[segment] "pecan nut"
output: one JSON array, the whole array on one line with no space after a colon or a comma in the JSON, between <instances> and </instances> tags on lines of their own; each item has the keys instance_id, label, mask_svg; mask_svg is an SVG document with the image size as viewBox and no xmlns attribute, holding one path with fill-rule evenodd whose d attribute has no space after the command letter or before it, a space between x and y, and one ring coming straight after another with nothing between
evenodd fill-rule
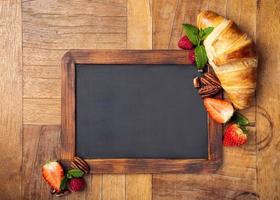
<instances>
[{"instance_id":1,"label":"pecan nut","mask_svg":"<svg viewBox=\"0 0 280 200\"><path fill-rule=\"evenodd\" d=\"M75 169L79 169L83 171L86 175L87 174L90 172L90 168L87 162L81 158L79 157L74 157L71 163L71 167Z\"/></svg>"},{"instance_id":2,"label":"pecan nut","mask_svg":"<svg viewBox=\"0 0 280 200\"><path fill-rule=\"evenodd\" d=\"M213 74L209 72L205 73L203 77L203 81L205 82L205 85L212 85L221 87L221 84L217 77Z\"/></svg>"},{"instance_id":3,"label":"pecan nut","mask_svg":"<svg viewBox=\"0 0 280 200\"><path fill-rule=\"evenodd\" d=\"M204 86L198 90L199 95L203 98L210 97L215 95L219 93L221 88L218 86L210 85L206 85Z\"/></svg>"}]
</instances>

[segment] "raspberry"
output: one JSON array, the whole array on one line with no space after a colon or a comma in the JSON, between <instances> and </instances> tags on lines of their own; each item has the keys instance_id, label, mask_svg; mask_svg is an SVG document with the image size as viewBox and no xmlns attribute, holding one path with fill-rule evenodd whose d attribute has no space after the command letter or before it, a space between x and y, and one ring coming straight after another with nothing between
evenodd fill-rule
<instances>
[{"instance_id":1,"label":"raspberry","mask_svg":"<svg viewBox=\"0 0 280 200\"><path fill-rule=\"evenodd\" d=\"M183 36L179 41L178 43L178 47L182 49L185 49L189 50L193 49L193 45L189 39L188 40L187 36Z\"/></svg>"},{"instance_id":2,"label":"raspberry","mask_svg":"<svg viewBox=\"0 0 280 200\"><path fill-rule=\"evenodd\" d=\"M80 191L84 189L85 187L85 182L83 178L73 178L68 182L68 186L71 191L74 192Z\"/></svg>"},{"instance_id":3,"label":"raspberry","mask_svg":"<svg viewBox=\"0 0 280 200\"><path fill-rule=\"evenodd\" d=\"M195 51L193 50L191 50L188 55L188 58L191 63L191 64L195 64Z\"/></svg>"}]
</instances>

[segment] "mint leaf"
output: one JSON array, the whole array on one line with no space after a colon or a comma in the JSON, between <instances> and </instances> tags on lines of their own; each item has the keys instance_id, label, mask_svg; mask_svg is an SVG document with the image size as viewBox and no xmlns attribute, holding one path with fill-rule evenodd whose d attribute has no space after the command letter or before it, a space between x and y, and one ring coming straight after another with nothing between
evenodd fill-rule
<instances>
[{"instance_id":1,"label":"mint leaf","mask_svg":"<svg viewBox=\"0 0 280 200\"><path fill-rule=\"evenodd\" d=\"M235 112L232 118L231 117L231 121L239 125L240 126L245 126L249 124L249 121L245 116L238 112Z\"/></svg>"},{"instance_id":2,"label":"mint leaf","mask_svg":"<svg viewBox=\"0 0 280 200\"><path fill-rule=\"evenodd\" d=\"M197 68L200 69L204 68L205 64L206 65L208 58L207 60L207 56L206 51L204 46L199 45L199 47L198 45L195 49L195 59Z\"/></svg>"},{"instance_id":3,"label":"mint leaf","mask_svg":"<svg viewBox=\"0 0 280 200\"><path fill-rule=\"evenodd\" d=\"M186 34L186 35L188 38L194 45L198 45L199 43L199 37L198 39L199 30L198 28L190 24L183 24L183 28Z\"/></svg>"},{"instance_id":4,"label":"mint leaf","mask_svg":"<svg viewBox=\"0 0 280 200\"><path fill-rule=\"evenodd\" d=\"M210 33L214 30L214 27L210 27L203 29L199 30L199 38L201 41L205 40Z\"/></svg>"},{"instance_id":5,"label":"mint leaf","mask_svg":"<svg viewBox=\"0 0 280 200\"><path fill-rule=\"evenodd\" d=\"M83 176L84 174L84 172L79 169L72 169L68 171L67 175L68 177L68 174L73 177L75 178L79 178Z\"/></svg>"},{"instance_id":6,"label":"mint leaf","mask_svg":"<svg viewBox=\"0 0 280 200\"><path fill-rule=\"evenodd\" d=\"M68 179L66 176L64 176L61 182L60 186L60 190L65 190L66 188L67 183Z\"/></svg>"}]
</instances>

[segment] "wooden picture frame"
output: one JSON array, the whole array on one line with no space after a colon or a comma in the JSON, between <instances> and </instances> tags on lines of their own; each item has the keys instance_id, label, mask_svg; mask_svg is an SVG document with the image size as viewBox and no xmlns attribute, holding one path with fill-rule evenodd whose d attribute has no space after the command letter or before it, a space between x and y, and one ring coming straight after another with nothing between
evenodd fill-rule
<instances>
[{"instance_id":1,"label":"wooden picture frame","mask_svg":"<svg viewBox=\"0 0 280 200\"><path fill-rule=\"evenodd\" d=\"M61 157L63 161L70 162L75 155L75 65L78 64L190 64L187 58L187 51L177 50L71 50L65 54L62 60L62 124L61 143L62 141ZM88 159L86 160L90 165L92 173L208 173L213 172L218 169L222 162L222 125L216 123L208 117L208 159L124 159Z\"/></svg>"}]
</instances>

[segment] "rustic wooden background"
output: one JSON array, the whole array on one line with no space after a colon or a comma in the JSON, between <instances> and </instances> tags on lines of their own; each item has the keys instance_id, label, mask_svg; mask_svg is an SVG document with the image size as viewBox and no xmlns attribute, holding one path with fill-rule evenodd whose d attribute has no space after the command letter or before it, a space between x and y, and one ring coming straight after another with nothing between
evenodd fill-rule
<instances>
[{"instance_id":1,"label":"rustic wooden background","mask_svg":"<svg viewBox=\"0 0 280 200\"><path fill-rule=\"evenodd\" d=\"M180 174L146 175L111 175L107 174L87 177L88 186L85 192L72 194L60 199L127 200L152 200L240 199L252 199L273 200L280 199L280 100L280 86L279 82L280 72L280 46L278 40L280 25L280 0L274 0L87 0L0 0L0 7L0 153L0 199L55 199L49 193L48 186L42 181L40 171L44 161L60 157L60 118L61 114L60 99L61 76L60 63L62 55L69 49L174 49L182 33L182 22L195 23L196 14L203 9L211 9L236 21L244 31L248 32L256 41L260 58L258 84L255 105L243 112L253 122L250 131L250 143L240 148L224 148L224 164L217 173L210 175Z\"/></svg>"}]
</instances>

